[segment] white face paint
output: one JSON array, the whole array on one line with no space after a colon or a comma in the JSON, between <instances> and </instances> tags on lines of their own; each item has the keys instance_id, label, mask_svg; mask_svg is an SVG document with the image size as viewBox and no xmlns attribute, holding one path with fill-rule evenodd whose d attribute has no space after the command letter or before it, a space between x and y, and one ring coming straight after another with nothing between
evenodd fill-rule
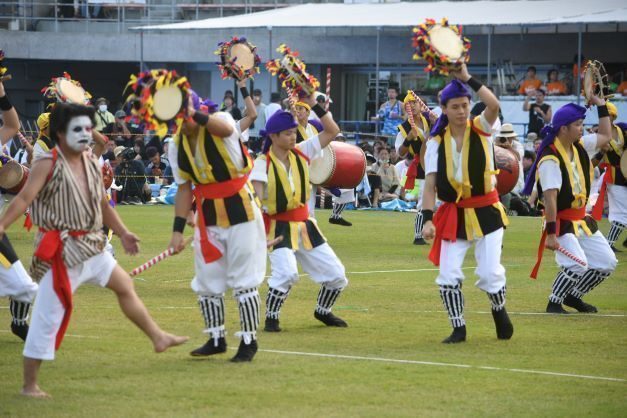
<instances>
[{"instance_id":1,"label":"white face paint","mask_svg":"<svg viewBox=\"0 0 627 418\"><path fill-rule=\"evenodd\" d=\"M92 138L92 124L91 119L87 116L78 116L71 119L68 125L66 136L67 145L72 149L78 152L82 152L86 149Z\"/></svg>"}]
</instances>

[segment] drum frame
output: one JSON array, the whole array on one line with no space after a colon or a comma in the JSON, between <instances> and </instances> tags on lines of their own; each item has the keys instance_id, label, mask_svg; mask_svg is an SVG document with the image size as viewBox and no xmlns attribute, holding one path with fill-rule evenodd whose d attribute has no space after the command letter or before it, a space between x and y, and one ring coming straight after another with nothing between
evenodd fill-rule
<instances>
[{"instance_id":1,"label":"drum frame","mask_svg":"<svg viewBox=\"0 0 627 418\"><path fill-rule=\"evenodd\" d=\"M412 57L415 60L424 59L427 63L426 72L438 72L443 75L448 75L450 71L458 70L463 63L468 63L470 59L469 52L471 47L471 43L469 39L462 36L462 29L460 25L450 25L447 18L443 18L439 24L433 19L426 19L425 23L420 24L413 29L412 44L415 51ZM450 29L458 35L462 43L462 48L459 59L453 60L449 57L441 53L432 43L431 38L430 31L437 26Z\"/></svg>"},{"instance_id":2,"label":"drum frame","mask_svg":"<svg viewBox=\"0 0 627 418\"><path fill-rule=\"evenodd\" d=\"M306 71L306 64L298 58L298 52L292 50L283 43L277 48L277 52L284 54L282 58L269 61L266 64L266 68L272 75L277 76L282 83L283 88L292 90L294 94L300 96L305 95L309 96L319 89L320 83L318 79Z\"/></svg>"},{"instance_id":3,"label":"drum frame","mask_svg":"<svg viewBox=\"0 0 627 418\"><path fill-rule=\"evenodd\" d=\"M234 37L229 41L221 42L218 44L219 48L213 53L216 55L220 55L221 62L217 64L221 72L222 79L232 78L240 81L254 78L254 75L260 73L260 67L261 59L257 52L257 47L251 43L244 37ZM253 58L253 66L248 69L244 69L239 66L236 61L237 57L233 58L231 56L231 51L234 46L239 44L248 47Z\"/></svg>"}]
</instances>

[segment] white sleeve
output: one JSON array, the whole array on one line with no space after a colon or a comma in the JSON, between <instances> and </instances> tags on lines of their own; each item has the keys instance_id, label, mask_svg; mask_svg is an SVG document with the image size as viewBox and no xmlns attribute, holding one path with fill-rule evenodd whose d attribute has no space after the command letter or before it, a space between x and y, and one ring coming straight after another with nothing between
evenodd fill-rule
<instances>
[{"instance_id":1,"label":"white sleeve","mask_svg":"<svg viewBox=\"0 0 627 418\"><path fill-rule=\"evenodd\" d=\"M541 162L537 169L539 173L540 181L541 186L544 191L552 189L560 190L562 183L562 179L560 169L558 163L551 159L548 159L542 162Z\"/></svg>"},{"instance_id":2,"label":"white sleeve","mask_svg":"<svg viewBox=\"0 0 627 418\"><path fill-rule=\"evenodd\" d=\"M482 131L484 131L486 133L491 133L492 131L492 126L486 119L484 113L485 113L485 109L480 115L479 117L479 121L481 126Z\"/></svg>"},{"instance_id":3,"label":"white sleeve","mask_svg":"<svg viewBox=\"0 0 627 418\"><path fill-rule=\"evenodd\" d=\"M33 148L33 156L32 161L34 161L42 155L46 153L45 152L39 143L35 143L34 147Z\"/></svg>"},{"instance_id":4,"label":"white sleeve","mask_svg":"<svg viewBox=\"0 0 627 418\"><path fill-rule=\"evenodd\" d=\"M249 180L253 181L257 181L261 182L266 183L268 182L268 178L266 170L267 166L267 160L261 158L257 158L254 162L253 167L249 175Z\"/></svg>"},{"instance_id":5,"label":"white sleeve","mask_svg":"<svg viewBox=\"0 0 627 418\"><path fill-rule=\"evenodd\" d=\"M180 185L186 183L187 181L181 178L178 168L178 147L173 141L168 148L168 159L170 166L172 170L173 177L176 183Z\"/></svg>"},{"instance_id":6,"label":"white sleeve","mask_svg":"<svg viewBox=\"0 0 627 418\"><path fill-rule=\"evenodd\" d=\"M249 139L249 129L246 129L246 130L242 132L240 122L242 121L237 121L236 124L236 131L238 134L239 140L240 138L242 142L247 143Z\"/></svg>"},{"instance_id":7,"label":"white sleeve","mask_svg":"<svg viewBox=\"0 0 627 418\"><path fill-rule=\"evenodd\" d=\"M318 135L316 135L296 145L299 151L301 151L310 161L318 157L321 152L321 146Z\"/></svg>"},{"instance_id":8,"label":"white sleeve","mask_svg":"<svg viewBox=\"0 0 627 418\"><path fill-rule=\"evenodd\" d=\"M437 172L438 158L438 151L439 145L437 141L430 139L427 143L427 147L425 155L425 173L426 175Z\"/></svg>"},{"instance_id":9,"label":"white sleeve","mask_svg":"<svg viewBox=\"0 0 627 418\"><path fill-rule=\"evenodd\" d=\"M398 132L396 136L395 145L396 152L400 155L400 148L405 140L402 135L401 132Z\"/></svg>"},{"instance_id":10,"label":"white sleeve","mask_svg":"<svg viewBox=\"0 0 627 418\"><path fill-rule=\"evenodd\" d=\"M597 134L589 134L583 136L582 139L584 149L586 150L589 156L589 157L593 157L598 151L599 149L597 143L598 145L598 139Z\"/></svg>"}]
</instances>

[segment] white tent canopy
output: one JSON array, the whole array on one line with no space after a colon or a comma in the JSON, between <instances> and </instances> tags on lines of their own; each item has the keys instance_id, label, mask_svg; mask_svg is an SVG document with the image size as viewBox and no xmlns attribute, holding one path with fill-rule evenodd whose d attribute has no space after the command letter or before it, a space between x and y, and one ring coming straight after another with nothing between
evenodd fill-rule
<instances>
[{"instance_id":1,"label":"white tent canopy","mask_svg":"<svg viewBox=\"0 0 627 418\"><path fill-rule=\"evenodd\" d=\"M317 27L407 27L423 22L427 18L434 18L438 20L445 15L451 23L467 26L536 25L546 25L588 23L627 23L627 2L623 0L538 0L497 1L483 0L477 1L451 2L447 1L430 2L364 4L308 4L248 14L170 24L147 26L132 28L139 31L162 30L200 30L246 28Z\"/></svg>"}]
</instances>

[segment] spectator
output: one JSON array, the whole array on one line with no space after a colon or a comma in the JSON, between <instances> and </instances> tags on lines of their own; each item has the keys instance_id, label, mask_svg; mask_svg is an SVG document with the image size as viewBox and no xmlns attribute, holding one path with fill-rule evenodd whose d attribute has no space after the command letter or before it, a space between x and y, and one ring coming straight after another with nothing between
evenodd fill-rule
<instances>
[{"instance_id":1,"label":"spectator","mask_svg":"<svg viewBox=\"0 0 627 418\"><path fill-rule=\"evenodd\" d=\"M376 207L379 202L392 200L398 198L400 193L400 182L394 165L390 164L389 155L389 150L386 148L382 148L379 152L378 162L372 165L372 171L380 177L381 183L378 195L375 191L373 205Z\"/></svg>"},{"instance_id":2,"label":"spectator","mask_svg":"<svg viewBox=\"0 0 627 418\"><path fill-rule=\"evenodd\" d=\"M163 148L162 146L163 151L161 155L161 161L165 162L169 167L169 155L168 157L169 148L173 143L173 138L171 137L166 137L163 142Z\"/></svg>"},{"instance_id":3,"label":"spectator","mask_svg":"<svg viewBox=\"0 0 627 418\"><path fill-rule=\"evenodd\" d=\"M145 172L147 177L147 181L152 184L163 184L168 185L169 183L165 182L163 178L164 178L165 171L168 165L161 160L161 156L158 151L155 147L146 147L146 153L149 163L146 167Z\"/></svg>"},{"instance_id":4,"label":"spectator","mask_svg":"<svg viewBox=\"0 0 627 418\"><path fill-rule=\"evenodd\" d=\"M623 76L623 80L622 81L616 90L616 93L620 94L623 96L627 96L627 66L624 70Z\"/></svg>"},{"instance_id":5,"label":"spectator","mask_svg":"<svg viewBox=\"0 0 627 418\"><path fill-rule=\"evenodd\" d=\"M117 165L115 169L115 177L117 185L122 186L122 190L118 194L118 203L122 205L127 204L136 205L140 205L145 201L144 190L144 186L146 185L145 168L141 161L135 160L135 151L131 148L118 147L114 150Z\"/></svg>"},{"instance_id":6,"label":"spectator","mask_svg":"<svg viewBox=\"0 0 627 418\"><path fill-rule=\"evenodd\" d=\"M126 120L127 115L124 110L118 110L114 116L114 122L107 125L103 131L104 134L108 136L110 140L114 142L118 146L130 147L134 144L134 140L143 133L139 129L127 125Z\"/></svg>"},{"instance_id":7,"label":"spectator","mask_svg":"<svg viewBox=\"0 0 627 418\"><path fill-rule=\"evenodd\" d=\"M395 165L399 162L399 157L397 153L395 146L394 148L389 149L389 160L390 164Z\"/></svg>"},{"instance_id":8,"label":"spectator","mask_svg":"<svg viewBox=\"0 0 627 418\"><path fill-rule=\"evenodd\" d=\"M147 159L148 161L145 151L144 139L136 139L134 143L133 152L134 150L134 159L141 162L146 166L147 164Z\"/></svg>"},{"instance_id":9,"label":"spectator","mask_svg":"<svg viewBox=\"0 0 627 418\"><path fill-rule=\"evenodd\" d=\"M559 74L557 69L551 69L548 73L548 78L546 87L548 95L563 95L567 94L567 90L566 86L563 82L558 79Z\"/></svg>"},{"instance_id":10,"label":"spectator","mask_svg":"<svg viewBox=\"0 0 627 418\"><path fill-rule=\"evenodd\" d=\"M378 120L383 120L383 127L381 131L383 134L388 135L396 136L397 132L397 126L403 122L404 111L401 102L397 100L398 94L399 93L397 87L388 87L388 100L384 103L381 106L378 113Z\"/></svg>"},{"instance_id":11,"label":"spectator","mask_svg":"<svg viewBox=\"0 0 627 418\"><path fill-rule=\"evenodd\" d=\"M271 103L266 106L265 111L265 117L266 121L277 111L281 109L281 97L280 93L274 92L273 92L270 99Z\"/></svg>"},{"instance_id":12,"label":"spectator","mask_svg":"<svg viewBox=\"0 0 627 418\"><path fill-rule=\"evenodd\" d=\"M519 88L518 93L522 95L528 95L541 87L542 81L536 78L536 66L529 66L527 70L526 78L522 82Z\"/></svg>"},{"instance_id":13,"label":"spectator","mask_svg":"<svg viewBox=\"0 0 627 418\"><path fill-rule=\"evenodd\" d=\"M534 152L535 152L537 156L537 154L542 142L542 138L537 137L539 138L535 139L533 144L534 148Z\"/></svg>"},{"instance_id":14,"label":"spectator","mask_svg":"<svg viewBox=\"0 0 627 418\"><path fill-rule=\"evenodd\" d=\"M583 75L583 70L585 67L586 62L584 54L581 57L581 63L582 65L580 69L578 66L578 59L579 55L575 54L573 59L572 78L573 82L572 89L572 93L578 95L580 92L575 91L577 87L577 83L576 81L578 77L581 79ZM580 84L583 85L583 83Z\"/></svg>"},{"instance_id":15,"label":"spectator","mask_svg":"<svg viewBox=\"0 0 627 418\"><path fill-rule=\"evenodd\" d=\"M543 87L533 91L529 91L523 104L523 110L528 111L529 113L529 121L528 132L534 132L539 134L543 127L551 121L552 115L551 106L544 102L546 91ZM530 103L530 98L535 98L535 103Z\"/></svg>"},{"instance_id":16,"label":"spectator","mask_svg":"<svg viewBox=\"0 0 627 418\"><path fill-rule=\"evenodd\" d=\"M261 150L261 143L262 139L260 136L259 131L265 127L266 121L266 116L265 112L267 107L262 101L262 92L258 89L253 90L252 99L256 108L257 118L251 125L249 128L249 135L248 148L257 153ZM244 108L244 117L247 113L246 108Z\"/></svg>"},{"instance_id":17,"label":"spectator","mask_svg":"<svg viewBox=\"0 0 627 418\"><path fill-rule=\"evenodd\" d=\"M222 108L219 110L230 113L234 120L238 121L242 119L242 115L239 109L235 104L234 99L231 92L231 95L225 95Z\"/></svg>"},{"instance_id":18,"label":"spectator","mask_svg":"<svg viewBox=\"0 0 627 418\"><path fill-rule=\"evenodd\" d=\"M534 132L528 132L526 137L525 144L525 148L528 149L533 149L535 152L536 147L535 144L538 139L538 134Z\"/></svg>"},{"instance_id":19,"label":"spectator","mask_svg":"<svg viewBox=\"0 0 627 418\"><path fill-rule=\"evenodd\" d=\"M110 124L115 123L115 118L113 114L108 111L108 101L106 98L102 97L97 99L95 103L96 107L95 118L96 122L95 129L99 132L103 132L106 127Z\"/></svg>"},{"instance_id":20,"label":"spectator","mask_svg":"<svg viewBox=\"0 0 627 418\"><path fill-rule=\"evenodd\" d=\"M103 154L102 157L104 160L114 161L115 159L115 150L116 146L115 142L111 141L108 141L105 146L105 149Z\"/></svg>"},{"instance_id":21,"label":"spectator","mask_svg":"<svg viewBox=\"0 0 627 418\"><path fill-rule=\"evenodd\" d=\"M526 181L529 171L536 158L536 156L535 152L531 151L525 151L523 158L522 164L523 166L523 172L525 181Z\"/></svg>"}]
</instances>

